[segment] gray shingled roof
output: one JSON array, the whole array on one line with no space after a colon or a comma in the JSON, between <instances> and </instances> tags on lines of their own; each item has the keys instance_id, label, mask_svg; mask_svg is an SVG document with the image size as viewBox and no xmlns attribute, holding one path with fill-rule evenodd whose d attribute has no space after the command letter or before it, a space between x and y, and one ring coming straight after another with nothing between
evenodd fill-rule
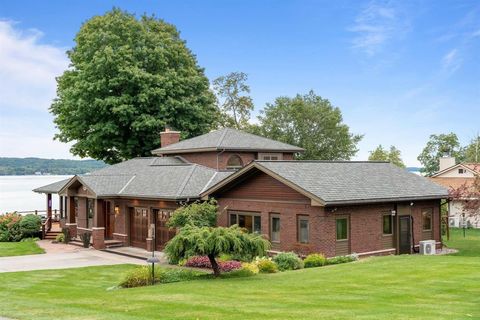
<instances>
[{"instance_id":1,"label":"gray shingled roof","mask_svg":"<svg viewBox=\"0 0 480 320\"><path fill-rule=\"evenodd\" d=\"M33 191L39 193L57 193L72 179L70 178L62 180L34 189Z\"/></svg>"},{"instance_id":2,"label":"gray shingled roof","mask_svg":"<svg viewBox=\"0 0 480 320\"><path fill-rule=\"evenodd\" d=\"M359 162L337 161L255 161L252 166L256 165L284 179L320 199L327 205L358 203L379 202L383 201L446 198L448 194L447 189L431 182L426 178L416 175L396 166L386 162ZM244 172L249 170L244 168Z\"/></svg>"},{"instance_id":3,"label":"gray shingled roof","mask_svg":"<svg viewBox=\"0 0 480 320\"><path fill-rule=\"evenodd\" d=\"M41 192L36 190L51 190L52 193L58 193L68 182L72 182L77 179L84 184L99 197L137 197L167 199L177 199L198 198L201 191L213 181L217 181L218 177L226 177L233 172L222 172L220 173L213 169L196 164L186 163L180 159L173 157L157 158L159 157L149 157L147 158L136 158L103 168L87 174L77 176L57 183L54 188L50 185L35 189L34 191Z\"/></svg>"},{"instance_id":4,"label":"gray shingled roof","mask_svg":"<svg viewBox=\"0 0 480 320\"><path fill-rule=\"evenodd\" d=\"M247 151L249 150L275 152L303 152L304 149L291 145L241 131L230 128L223 128L225 129L218 130L173 144L152 151L153 154L161 155L162 154L176 153L195 152L195 150L224 150Z\"/></svg>"}]
</instances>

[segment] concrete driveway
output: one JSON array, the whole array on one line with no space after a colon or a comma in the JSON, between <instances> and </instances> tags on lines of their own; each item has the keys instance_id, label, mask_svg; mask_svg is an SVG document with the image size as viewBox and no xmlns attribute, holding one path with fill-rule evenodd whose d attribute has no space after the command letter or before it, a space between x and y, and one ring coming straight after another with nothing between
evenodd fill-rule
<instances>
[{"instance_id":1,"label":"concrete driveway","mask_svg":"<svg viewBox=\"0 0 480 320\"><path fill-rule=\"evenodd\" d=\"M142 260L96 250L77 247L71 245L53 244L49 242L39 241L38 244L46 250L46 254L41 254L0 258L0 272L9 272L37 270L58 269L72 268L93 266L124 264L131 264L146 265L146 262Z\"/></svg>"}]
</instances>

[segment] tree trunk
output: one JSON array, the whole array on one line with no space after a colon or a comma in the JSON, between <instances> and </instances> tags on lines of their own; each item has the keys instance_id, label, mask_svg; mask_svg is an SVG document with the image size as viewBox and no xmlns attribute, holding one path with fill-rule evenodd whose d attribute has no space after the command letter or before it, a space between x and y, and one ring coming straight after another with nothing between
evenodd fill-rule
<instances>
[{"instance_id":1,"label":"tree trunk","mask_svg":"<svg viewBox=\"0 0 480 320\"><path fill-rule=\"evenodd\" d=\"M220 269L218 264L216 260L214 255L208 255L208 257L210 261L213 271L215 277L218 277L220 274Z\"/></svg>"}]
</instances>

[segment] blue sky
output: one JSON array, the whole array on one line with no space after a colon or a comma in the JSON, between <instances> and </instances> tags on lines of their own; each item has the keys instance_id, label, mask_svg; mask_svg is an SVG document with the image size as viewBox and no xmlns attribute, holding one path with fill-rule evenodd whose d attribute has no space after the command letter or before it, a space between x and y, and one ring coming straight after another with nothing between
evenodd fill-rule
<instances>
[{"instance_id":1,"label":"blue sky","mask_svg":"<svg viewBox=\"0 0 480 320\"><path fill-rule=\"evenodd\" d=\"M416 158L432 133L456 132L464 145L480 131L480 3L475 1L176 1L0 1L0 156L35 156L51 158L73 158L65 144L52 140L55 130L48 108L55 95L55 78L69 65L64 52L73 45L73 38L83 22L95 15L101 14L115 6L137 14L148 13L175 24L211 80L232 71L242 71L248 74L256 109L253 117L269 102L280 96L307 92L311 89L342 109L345 121L354 133L364 134L356 159L365 160L377 144L398 146L407 165L418 165Z\"/></svg>"}]
</instances>

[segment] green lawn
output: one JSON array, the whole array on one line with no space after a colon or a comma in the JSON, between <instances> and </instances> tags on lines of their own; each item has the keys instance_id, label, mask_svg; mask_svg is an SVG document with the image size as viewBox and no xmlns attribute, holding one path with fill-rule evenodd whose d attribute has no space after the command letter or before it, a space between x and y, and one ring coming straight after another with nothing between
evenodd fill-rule
<instances>
[{"instance_id":1,"label":"green lawn","mask_svg":"<svg viewBox=\"0 0 480 320\"><path fill-rule=\"evenodd\" d=\"M107 290L118 283L124 273L132 267L128 265L0 274L0 315L20 319L166 319L394 319L480 319L480 252L466 251L469 255L431 256L395 256L367 259L353 263L245 278L205 280L166 284L143 288ZM474 238L465 241L453 239L449 244L465 250L473 246L480 238Z\"/></svg>"},{"instance_id":2,"label":"green lawn","mask_svg":"<svg viewBox=\"0 0 480 320\"><path fill-rule=\"evenodd\" d=\"M453 248L460 248L460 251L453 255L469 256L473 256L480 257L480 229L465 229L465 238L463 235L463 229L457 228L450 228L450 239L448 242L445 237L444 241L447 246Z\"/></svg>"},{"instance_id":3,"label":"green lawn","mask_svg":"<svg viewBox=\"0 0 480 320\"><path fill-rule=\"evenodd\" d=\"M39 247L35 241L25 241L23 242L0 242L0 257L25 255L45 253L43 249Z\"/></svg>"}]
</instances>

